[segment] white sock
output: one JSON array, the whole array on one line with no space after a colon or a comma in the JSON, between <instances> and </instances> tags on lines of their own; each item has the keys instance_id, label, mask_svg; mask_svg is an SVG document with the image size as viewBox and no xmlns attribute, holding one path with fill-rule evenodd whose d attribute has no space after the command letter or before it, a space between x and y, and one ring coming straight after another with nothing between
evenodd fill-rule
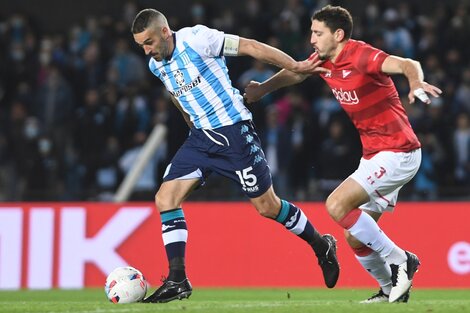
<instances>
[{"instance_id":1,"label":"white sock","mask_svg":"<svg viewBox=\"0 0 470 313\"><path fill-rule=\"evenodd\" d=\"M389 295L392 286L391 275L391 268L380 254L372 250L372 253L366 256L361 256L355 255L359 262L379 284L381 288L385 294Z\"/></svg>"},{"instance_id":2,"label":"white sock","mask_svg":"<svg viewBox=\"0 0 470 313\"><path fill-rule=\"evenodd\" d=\"M375 221L370 215L362 211L355 224L351 226L348 230L351 234L365 245L377 252L386 260L388 264L400 264L406 261L407 259L405 252L397 246L396 246L394 242L388 238Z\"/></svg>"},{"instance_id":3,"label":"white sock","mask_svg":"<svg viewBox=\"0 0 470 313\"><path fill-rule=\"evenodd\" d=\"M407 261L407 257L405 251L400 248L397 246L396 245L389 255L385 257L386 262L389 264L395 264L397 265Z\"/></svg>"}]
</instances>

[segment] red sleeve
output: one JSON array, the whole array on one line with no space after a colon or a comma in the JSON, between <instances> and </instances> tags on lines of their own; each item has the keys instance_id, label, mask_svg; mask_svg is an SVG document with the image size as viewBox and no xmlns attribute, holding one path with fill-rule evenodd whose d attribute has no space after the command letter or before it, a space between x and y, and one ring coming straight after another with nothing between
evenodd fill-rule
<instances>
[{"instance_id":1,"label":"red sleeve","mask_svg":"<svg viewBox=\"0 0 470 313\"><path fill-rule=\"evenodd\" d=\"M371 74L376 73L382 73L381 68L384 61L389 55L383 51L379 49L373 47L367 44L363 44L357 48L356 53L356 66L359 71Z\"/></svg>"}]
</instances>

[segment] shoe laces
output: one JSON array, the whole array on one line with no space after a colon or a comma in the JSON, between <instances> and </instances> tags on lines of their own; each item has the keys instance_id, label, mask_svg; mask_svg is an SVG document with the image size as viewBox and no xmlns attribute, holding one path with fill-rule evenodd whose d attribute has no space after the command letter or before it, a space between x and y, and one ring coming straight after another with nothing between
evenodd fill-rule
<instances>
[{"instance_id":1,"label":"shoe laces","mask_svg":"<svg viewBox=\"0 0 470 313\"><path fill-rule=\"evenodd\" d=\"M385 294L381 288L378 292L378 293L375 294L371 296L368 300L374 300L372 299L383 297L383 296L387 297L389 296Z\"/></svg>"}]
</instances>

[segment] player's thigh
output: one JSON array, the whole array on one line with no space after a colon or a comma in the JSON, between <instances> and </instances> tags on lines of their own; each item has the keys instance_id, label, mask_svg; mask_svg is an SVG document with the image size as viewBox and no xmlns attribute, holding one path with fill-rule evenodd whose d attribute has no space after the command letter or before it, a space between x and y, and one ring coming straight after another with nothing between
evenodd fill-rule
<instances>
[{"instance_id":1,"label":"player's thigh","mask_svg":"<svg viewBox=\"0 0 470 313\"><path fill-rule=\"evenodd\" d=\"M200 178L193 178L191 179L176 179L168 181L163 182L158 191L155 198L157 209L161 212L181 207L182 202L184 201L191 192L193 190L200 184Z\"/></svg>"},{"instance_id":2,"label":"player's thigh","mask_svg":"<svg viewBox=\"0 0 470 313\"><path fill-rule=\"evenodd\" d=\"M233 125L214 130L208 131L212 138L221 143L227 142L227 145L217 146L217 149L212 149L210 163L207 164L211 171L215 172L236 182L243 193L247 195L250 199L261 197L264 199L269 199L270 189L272 185L272 180L269 167L259 139L252 124L248 121L244 121ZM268 193L266 197L262 197L267 191Z\"/></svg>"}]
</instances>

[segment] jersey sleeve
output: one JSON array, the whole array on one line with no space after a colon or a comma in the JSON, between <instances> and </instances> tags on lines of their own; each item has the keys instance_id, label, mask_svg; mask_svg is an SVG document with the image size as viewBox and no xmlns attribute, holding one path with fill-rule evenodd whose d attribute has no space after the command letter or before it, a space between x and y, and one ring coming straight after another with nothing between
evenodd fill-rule
<instances>
[{"instance_id":1,"label":"jersey sleeve","mask_svg":"<svg viewBox=\"0 0 470 313\"><path fill-rule=\"evenodd\" d=\"M217 57L221 55L221 50L223 46L224 42L224 32L209 28L203 25L197 25L192 28L193 36L192 45L197 51L199 53L207 57Z\"/></svg>"},{"instance_id":2,"label":"jersey sleeve","mask_svg":"<svg viewBox=\"0 0 470 313\"><path fill-rule=\"evenodd\" d=\"M383 51L379 49L373 47L367 44L363 44L357 48L356 53L357 59L356 66L359 71L370 74L378 73L382 73L381 68L384 61L389 55Z\"/></svg>"}]
</instances>

